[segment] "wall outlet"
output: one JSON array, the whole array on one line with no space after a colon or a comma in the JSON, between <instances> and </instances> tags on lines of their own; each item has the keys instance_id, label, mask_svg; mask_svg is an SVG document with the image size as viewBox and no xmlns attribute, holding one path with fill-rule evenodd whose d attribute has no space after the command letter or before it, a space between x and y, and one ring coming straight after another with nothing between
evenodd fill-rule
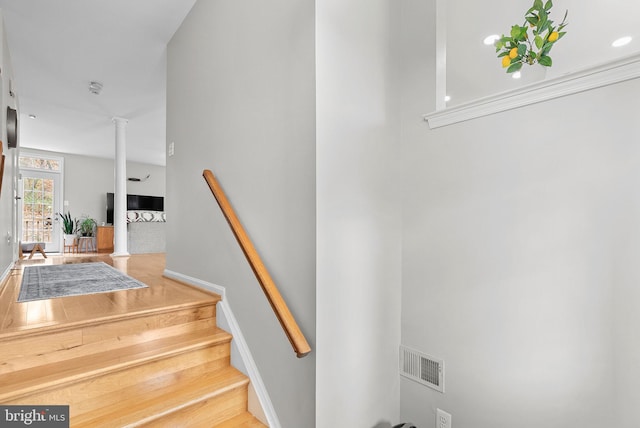
<instances>
[{"instance_id":1,"label":"wall outlet","mask_svg":"<svg viewBox=\"0 0 640 428\"><path fill-rule=\"evenodd\" d=\"M436 421L436 428L452 428L452 415L438 408L437 410Z\"/></svg>"}]
</instances>

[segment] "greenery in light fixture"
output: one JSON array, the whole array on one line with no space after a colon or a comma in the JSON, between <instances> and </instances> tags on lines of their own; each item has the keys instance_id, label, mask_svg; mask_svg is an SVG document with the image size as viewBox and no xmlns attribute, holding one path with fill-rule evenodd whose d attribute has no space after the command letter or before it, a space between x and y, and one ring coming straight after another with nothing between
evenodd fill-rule
<instances>
[{"instance_id":1,"label":"greenery in light fixture","mask_svg":"<svg viewBox=\"0 0 640 428\"><path fill-rule=\"evenodd\" d=\"M552 0L547 0L545 4L542 0L535 0L532 7L525 13L525 23L521 26L513 25L509 36L502 35L500 39L495 42L496 51L498 54L498 58L502 58L502 66L507 69L507 73L512 73L520 70L524 64L533 65L537 63L546 67L552 66L552 60L549 53L556 42L567 33L562 30L567 26L566 19L569 11L566 11L562 22L556 27L550 17L550 13L553 6Z\"/></svg>"}]
</instances>

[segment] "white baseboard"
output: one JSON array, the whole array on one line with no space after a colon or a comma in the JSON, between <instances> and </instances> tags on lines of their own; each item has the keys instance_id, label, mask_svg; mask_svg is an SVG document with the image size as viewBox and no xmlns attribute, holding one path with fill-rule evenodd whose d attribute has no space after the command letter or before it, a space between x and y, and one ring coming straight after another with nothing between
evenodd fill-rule
<instances>
[{"instance_id":1,"label":"white baseboard","mask_svg":"<svg viewBox=\"0 0 640 428\"><path fill-rule=\"evenodd\" d=\"M165 269L164 276L222 295L222 299L217 306L217 324L223 329L227 330L233 335L231 354L232 365L249 377L263 411L266 421L261 421L271 428L282 428L267 390L263 382L248 345L245 340L238 323L231 309L230 302L226 296L225 287L214 284L169 270ZM259 418L259 415L254 412L254 415Z\"/></svg>"},{"instance_id":2,"label":"white baseboard","mask_svg":"<svg viewBox=\"0 0 640 428\"><path fill-rule=\"evenodd\" d=\"M1 295L4 287L4 283L13 268L14 262L13 262L9 264L1 275L0 278L0 293Z\"/></svg>"}]
</instances>

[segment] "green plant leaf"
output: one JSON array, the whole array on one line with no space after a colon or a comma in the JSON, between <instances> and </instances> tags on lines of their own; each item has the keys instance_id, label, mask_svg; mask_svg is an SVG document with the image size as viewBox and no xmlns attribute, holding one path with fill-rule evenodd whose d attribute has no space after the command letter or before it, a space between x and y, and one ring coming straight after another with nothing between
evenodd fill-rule
<instances>
[{"instance_id":1,"label":"green plant leaf","mask_svg":"<svg viewBox=\"0 0 640 428\"><path fill-rule=\"evenodd\" d=\"M558 40L563 37L566 33L567 32L559 32L559 35Z\"/></svg>"},{"instance_id":2,"label":"green plant leaf","mask_svg":"<svg viewBox=\"0 0 640 428\"><path fill-rule=\"evenodd\" d=\"M535 0L533 6L535 9L539 10L543 10L543 4L542 0Z\"/></svg>"},{"instance_id":3,"label":"green plant leaf","mask_svg":"<svg viewBox=\"0 0 640 428\"><path fill-rule=\"evenodd\" d=\"M547 12L548 11L552 8L553 4L552 5L552 0L548 0L544 6L544 8Z\"/></svg>"},{"instance_id":4,"label":"green plant leaf","mask_svg":"<svg viewBox=\"0 0 640 428\"><path fill-rule=\"evenodd\" d=\"M545 33L551 24L551 22L549 21L544 21L546 22L542 23L538 26L538 30L539 34Z\"/></svg>"},{"instance_id":5,"label":"green plant leaf","mask_svg":"<svg viewBox=\"0 0 640 428\"><path fill-rule=\"evenodd\" d=\"M501 52L499 55L498 53L498 58L500 58L508 55L509 52L508 51L505 51Z\"/></svg>"},{"instance_id":6,"label":"green plant leaf","mask_svg":"<svg viewBox=\"0 0 640 428\"><path fill-rule=\"evenodd\" d=\"M540 18L539 26L542 25L544 25L547 21L548 23L548 14L543 8L540 12L539 16Z\"/></svg>"},{"instance_id":7,"label":"green plant leaf","mask_svg":"<svg viewBox=\"0 0 640 428\"><path fill-rule=\"evenodd\" d=\"M528 30L526 26L522 26L524 27L521 27L521 31L518 39L521 41L525 40L527 35L527 32Z\"/></svg>"},{"instance_id":8,"label":"green plant leaf","mask_svg":"<svg viewBox=\"0 0 640 428\"><path fill-rule=\"evenodd\" d=\"M547 67L551 67L552 65L552 61L551 57L544 55L543 55L538 59L538 63L542 65Z\"/></svg>"},{"instance_id":9,"label":"green plant leaf","mask_svg":"<svg viewBox=\"0 0 640 428\"><path fill-rule=\"evenodd\" d=\"M513 25L515 26L512 26L510 34L512 39L516 39L519 36L520 32L520 27L517 25Z\"/></svg>"},{"instance_id":10,"label":"green plant leaf","mask_svg":"<svg viewBox=\"0 0 640 428\"><path fill-rule=\"evenodd\" d=\"M532 51L529 54L530 58L533 60L534 60L538 57L537 56L536 52Z\"/></svg>"},{"instance_id":11,"label":"green plant leaf","mask_svg":"<svg viewBox=\"0 0 640 428\"><path fill-rule=\"evenodd\" d=\"M535 26L536 24L537 26L538 19L539 18L535 15L531 16L527 16L526 19L525 17L526 21Z\"/></svg>"},{"instance_id":12,"label":"green plant leaf","mask_svg":"<svg viewBox=\"0 0 640 428\"><path fill-rule=\"evenodd\" d=\"M519 56L524 56L527 50L527 45L523 43L518 46L518 50L517 51Z\"/></svg>"},{"instance_id":13,"label":"green plant leaf","mask_svg":"<svg viewBox=\"0 0 640 428\"><path fill-rule=\"evenodd\" d=\"M512 73L518 71L522 68L523 64L522 62L518 62L511 64L507 69L507 73Z\"/></svg>"},{"instance_id":14,"label":"green plant leaf","mask_svg":"<svg viewBox=\"0 0 640 428\"><path fill-rule=\"evenodd\" d=\"M534 42L537 49L541 49L544 43L544 39L540 36L538 34L535 38Z\"/></svg>"}]
</instances>

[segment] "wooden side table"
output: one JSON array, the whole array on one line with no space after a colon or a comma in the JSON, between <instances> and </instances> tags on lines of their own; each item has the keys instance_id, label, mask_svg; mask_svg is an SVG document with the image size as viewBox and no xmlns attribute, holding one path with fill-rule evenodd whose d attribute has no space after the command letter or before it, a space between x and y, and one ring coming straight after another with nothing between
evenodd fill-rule
<instances>
[{"instance_id":1,"label":"wooden side table","mask_svg":"<svg viewBox=\"0 0 640 428\"><path fill-rule=\"evenodd\" d=\"M63 241L63 253L67 253L67 249L69 253L78 253L78 239L76 235L73 240L71 244L69 244L65 241L64 243Z\"/></svg>"},{"instance_id":2,"label":"wooden side table","mask_svg":"<svg viewBox=\"0 0 640 428\"><path fill-rule=\"evenodd\" d=\"M80 236L82 237L78 237L78 252L83 252L83 248L85 252L95 252L96 250L93 241L94 237L90 236Z\"/></svg>"},{"instance_id":3,"label":"wooden side table","mask_svg":"<svg viewBox=\"0 0 640 428\"><path fill-rule=\"evenodd\" d=\"M97 226L96 243L97 248L97 252L101 253L112 252L114 251L114 226Z\"/></svg>"}]
</instances>

